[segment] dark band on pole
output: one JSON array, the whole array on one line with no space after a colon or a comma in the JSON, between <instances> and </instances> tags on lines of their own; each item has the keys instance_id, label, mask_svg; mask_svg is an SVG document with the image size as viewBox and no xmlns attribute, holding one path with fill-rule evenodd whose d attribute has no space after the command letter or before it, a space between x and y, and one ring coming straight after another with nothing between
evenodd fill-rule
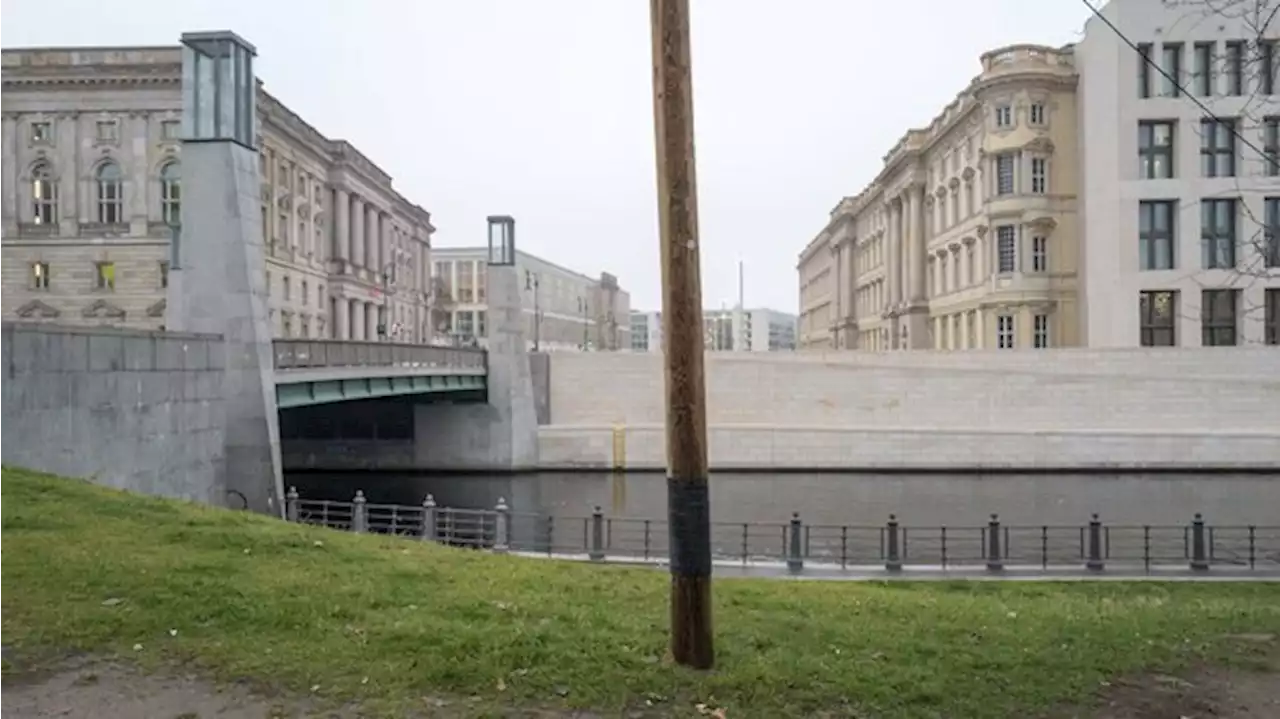
<instances>
[{"instance_id":1,"label":"dark band on pole","mask_svg":"<svg viewBox=\"0 0 1280 719\"><path fill-rule=\"evenodd\" d=\"M668 477L667 484L669 523L669 540L670 572L674 575L698 577L710 577L712 571L711 548L707 529L710 521L708 483L704 480L690 480Z\"/></svg>"}]
</instances>

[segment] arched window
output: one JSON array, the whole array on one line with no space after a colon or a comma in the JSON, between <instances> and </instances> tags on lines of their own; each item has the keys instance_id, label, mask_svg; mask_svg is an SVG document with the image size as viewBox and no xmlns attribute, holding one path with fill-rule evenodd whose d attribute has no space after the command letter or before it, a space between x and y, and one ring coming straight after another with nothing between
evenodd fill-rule
<instances>
[{"instance_id":1,"label":"arched window","mask_svg":"<svg viewBox=\"0 0 1280 719\"><path fill-rule=\"evenodd\" d=\"M162 218L165 223L171 226L179 225L181 221L180 212L181 203L180 184L180 167L177 161L166 163L161 169L159 177Z\"/></svg>"},{"instance_id":2,"label":"arched window","mask_svg":"<svg viewBox=\"0 0 1280 719\"><path fill-rule=\"evenodd\" d=\"M99 166L96 173L98 213L98 222L104 224L118 224L124 222L123 211L123 190L122 183L123 175L118 165L113 162L106 162Z\"/></svg>"},{"instance_id":3,"label":"arched window","mask_svg":"<svg viewBox=\"0 0 1280 719\"><path fill-rule=\"evenodd\" d=\"M52 225L57 223L57 185L54 179L50 166L42 162L34 167L31 172L32 194L33 223L39 225Z\"/></svg>"}]
</instances>

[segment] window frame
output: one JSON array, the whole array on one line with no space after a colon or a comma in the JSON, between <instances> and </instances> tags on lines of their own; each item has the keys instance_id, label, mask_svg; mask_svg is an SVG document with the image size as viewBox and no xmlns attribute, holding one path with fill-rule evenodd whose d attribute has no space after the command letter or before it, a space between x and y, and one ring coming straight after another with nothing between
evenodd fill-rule
<instances>
[{"instance_id":1,"label":"window frame","mask_svg":"<svg viewBox=\"0 0 1280 719\"><path fill-rule=\"evenodd\" d=\"M1032 272L1039 273L1044 273L1048 272L1048 237L1044 235L1034 235L1032 238L1031 256Z\"/></svg>"},{"instance_id":2,"label":"window frame","mask_svg":"<svg viewBox=\"0 0 1280 719\"><path fill-rule=\"evenodd\" d=\"M1001 314L996 316L996 341L997 349L1016 349L1016 316L1009 314Z\"/></svg>"},{"instance_id":3,"label":"window frame","mask_svg":"<svg viewBox=\"0 0 1280 719\"><path fill-rule=\"evenodd\" d=\"M1263 230L1263 242L1261 250L1264 256L1264 267L1269 269L1280 267L1280 196L1264 197Z\"/></svg>"},{"instance_id":4,"label":"window frame","mask_svg":"<svg viewBox=\"0 0 1280 719\"><path fill-rule=\"evenodd\" d=\"M1231 97L1244 96L1245 80L1245 65L1244 61L1245 53L1245 42L1240 40L1225 41L1224 48L1225 69L1227 78L1227 87L1224 95Z\"/></svg>"},{"instance_id":5,"label":"window frame","mask_svg":"<svg viewBox=\"0 0 1280 719\"><path fill-rule=\"evenodd\" d=\"M1183 69L1183 42L1170 42L1161 44L1161 67L1164 71L1161 75L1161 96L1175 98L1180 97L1182 93L1181 88Z\"/></svg>"},{"instance_id":6,"label":"window frame","mask_svg":"<svg viewBox=\"0 0 1280 719\"><path fill-rule=\"evenodd\" d=\"M96 213L99 224L112 225L125 223L123 198L124 190L124 174L119 164L113 160L104 161L95 169L94 176L96 191Z\"/></svg>"},{"instance_id":7,"label":"window frame","mask_svg":"<svg viewBox=\"0 0 1280 719\"><path fill-rule=\"evenodd\" d=\"M1202 346L1235 346L1239 344L1240 319L1239 315L1240 293L1238 289L1202 289L1201 296L1201 308Z\"/></svg>"},{"instance_id":8,"label":"window frame","mask_svg":"<svg viewBox=\"0 0 1280 719\"><path fill-rule=\"evenodd\" d=\"M1050 331L1049 314L1040 313L1033 315L1033 349L1044 349L1050 347Z\"/></svg>"},{"instance_id":9,"label":"window frame","mask_svg":"<svg viewBox=\"0 0 1280 719\"><path fill-rule=\"evenodd\" d=\"M181 222L181 175L180 164L176 159L165 163L161 168L158 177L160 193L161 213L162 222L170 226L179 226Z\"/></svg>"},{"instance_id":10,"label":"window frame","mask_svg":"<svg viewBox=\"0 0 1280 719\"><path fill-rule=\"evenodd\" d=\"M1264 344L1272 346L1280 345L1280 288L1265 288L1264 293Z\"/></svg>"},{"instance_id":11,"label":"window frame","mask_svg":"<svg viewBox=\"0 0 1280 719\"><path fill-rule=\"evenodd\" d=\"M1048 159L1043 157L1030 157L1030 194L1047 194L1049 174L1048 163Z\"/></svg>"},{"instance_id":12,"label":"window frame","mask_svg":"<svg viewBox=\"0 0 1280 719\"><path fill-rule=\"evenodd\" d=\"M1214 93L1214 84L1215 74L1213 66L1213 58L1216 41L1202 41L1193 44L1193 53L1192 74L1193 80L1192 94L1201 97L1211 97Z\"/></svg>"},{"instance_id":13,"label":"window frame","mask_svg":"<svg viewBox=\"0 0 1280 719\"><path fill-rule=\"evenodd\" d=\"M1010 128L1014 126L1013 119L1013 109L1012 105L1007 103L994 106L994 123L997 128L1004 129Z\"/></svg>"},{"instance_id":14,"label":"window frame","mask_svg":"<svg viewBox=\"0 0 1280 719\"><path fill-rule=\"evenodd\" d=\"M1017 184L1016 186L1017 174L1016 170L1017 162L1017 154L1013 152L997 153L994 158L995 168L995 195L1003 197L1016 194ZM1007 168L1001 165L1007 161Z\"/></svg>"},{"instance_id":15,"label":"window frame","mask_svg":"<svg viewBox=\"0 0 1280 719\"><path fill-rule=\"evenodd\" d=\"M32 224L44 226L57 226L59 219L58 205L59 195L58 183L54 176L51 165L46 161L40 161L33 166L30 175Z\"/></svg>"},{"instance_id":16,"label":"window frame","mask_svg":"<svg viewBox=\"0 0 1280 719\"><path fill-rule=\"evenodd\" d=\"M49 291L51 288L51 269L49 263L41 260L30 263L29 272L29 289L33 291Z\"/></svg>"},{"instance_id":17,"label":"window frame","mask_svg":"<svg viewBox=\"0 0 1280 719\"><path fill-rule=\"evenodd\" d=\"M1138 248L1139 258L1138 266L1140 271L1155 271L1176 269L1177 263L1177 202L1172 200L1141 200L1139 204L1139 244ZM1167 218L1166 227L1161 229L1159 221L1162 209ZM1167 265L1162 267L1160 249L1166 250Z\"/></svg>"},{"instance_id":18,"label":"window frame","mask_svg":"<svg viewBox=\"0 0 1280 719\"><path fill-rule=\"evenodd\" d=\"M1176 347L1178 338L1177 319L1177 310L1179 295L1177 290L1144 290L1139 292L1139 344L1143 347ZM1157 312L1157 298L1167 299L1167 312L1163 315ZM1164 339L1167 332L1167 341L1156 341Z\"/></svg>"},{"instance_id":19,"label":"window frame","mask_svg":"<svg viewBox=\"0 0 1280 719\"><path fill-rule=\"evenodd\" d=\"M1147 99L1152 97L1151 69L1153 61L1154 44L1150 43L1141 43L1137 45L1138 55L1138 84L1137 93L1139 99Z\"/></svg>"},{"instance_id":20,"label":"window frame","mask_svg":"<svg viewBox=\"0 0 1280 719\"><path fill-rule=\"evenodd\" d=\"M1216 117L1214 118L1202 118L1200 124L1200 136L1201 176L1206 178L1235 177L1238 171L1238 141L1236 132L1237 118ZM1225 172L1222 165L1226 166Z\"/></svg>"},{"instance_id":21,"label":"window frame","mask_svg":"<svg viewBox=\"0 0 1280 719\"><path fill-rule=\"evenodd\" d=\"M995 228L996 246L997 274L1012 274L1017 272L1018 262L1017 241L1018 235L1016 225L1000 225ZM1001 236L1007 230L1008 236Z\"/></svg>"},{"instance_id":22,"label":"window frame","mask_svg":"<svg viewBox=\"0 0 1280 719\"><path fill-rule=\"evenodd\" d=\"M1240 203L1237 198L1209 198L1201 201L1201 269L1236 269L1239 259L1237 247L1238 242ZM1219 223L1224 217L1228 220L1224 226Z\"/></svg>"},{"instance_id":23,"label":"window frame","mask_svg":"<svg viewBox=\"0 0 1280 719\"><path fill-rule=\"evenodd\" d=\"M1263 131L1264 175L1272 177L1280 176L1280 116L1271 116L1263 118Z\"/></svg>"},{"instance_id":24,"label":"window frame","mask_svg":"<svg viewBox=\"0 0 1280 719\"><path fill-rule=\"evenodd\" d=\"M116 263L113 261L99 261L94 263L95 267L95 291L114 292L116 288L117 280Z\"/></svg>"},{"instance_id":25,"label":"window frame","mask_svg":"<svg viewBox=\"0 0 1280 719\"><path fill-rule=\"evenodd\" d=\"M1138 126L1139 179L1174 179L1176 175L1175 155L1176 141L1176 122L1168 120L1140 120ZM1158 132L1165 131L1166 143L1157 142ZM1163 159L1166 174L1161 174L1155 170Z\"/></svg>"}]
</instances>

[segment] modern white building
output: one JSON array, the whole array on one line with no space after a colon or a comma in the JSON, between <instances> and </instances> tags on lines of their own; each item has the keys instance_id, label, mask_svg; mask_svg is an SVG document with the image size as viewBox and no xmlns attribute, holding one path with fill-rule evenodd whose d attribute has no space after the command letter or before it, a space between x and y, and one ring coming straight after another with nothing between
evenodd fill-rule
<instances>
[{"instance_id":1,"label":"modern white building","mask_svg":"<svg viewBox=\"0 0 1280 719\"><path fill-rule=\"evenodd\" d=\"M1082 246L1082 336L1089 346L1278 344L1280 335L1280 18L1274 19L1274 3L1169 2L1165 0L1114 0L1101 11L1114 28L1095 16L1074 51L1079 74Z\"/></svg>"},{"instance_id":2,"label":"modern white building","mask_svg":"<svg viewBox=\"0 0 1280 719\"><path fill-rule=\"evenodd\" d=\"M529 347L544 350L614 350L630 347L630 295L619 287L616 276L605 272L594 278L524 252L516 251L516 267L523 281L522 310L526 319L525 337ZM473 338L482 342L487 336L486 269L487 247L443 247L433 249L434 269L433 277L434 295L441 298L438 308L437 332L466 340Z\"/></svg>"},{"instance_id":3,"label":"modern white building","mask_svg":"<svg viewBox=\"0 0 1280 719\"><path fill-rule=\"evenodd\" d=\"M796 349L796 315L764 308L748 309L708 309L703 312L706 348L713 351L788 351ZM638 351L660 351L663 345L662 312L631 312L631 349Z\"/></svg>"}]
</instances>

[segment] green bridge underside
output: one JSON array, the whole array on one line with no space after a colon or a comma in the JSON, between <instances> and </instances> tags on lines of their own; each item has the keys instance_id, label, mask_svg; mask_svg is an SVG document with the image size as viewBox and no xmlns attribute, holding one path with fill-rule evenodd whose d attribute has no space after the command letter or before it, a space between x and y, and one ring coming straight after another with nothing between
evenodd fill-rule
<instances>
[{"instance_id":1,"label":"green bridge underside","mask_svg":"<svg viewBox=\"0 0 1280 719\"><path fill-rule=\"evenodd\" d=\"M486 376L469 374L417 375L327 379L301 379L292 381L278 373L276 379L277 404L280 409L337 402L417 394L449 394L486 390Z\"/></svg>"}]
</instances>

